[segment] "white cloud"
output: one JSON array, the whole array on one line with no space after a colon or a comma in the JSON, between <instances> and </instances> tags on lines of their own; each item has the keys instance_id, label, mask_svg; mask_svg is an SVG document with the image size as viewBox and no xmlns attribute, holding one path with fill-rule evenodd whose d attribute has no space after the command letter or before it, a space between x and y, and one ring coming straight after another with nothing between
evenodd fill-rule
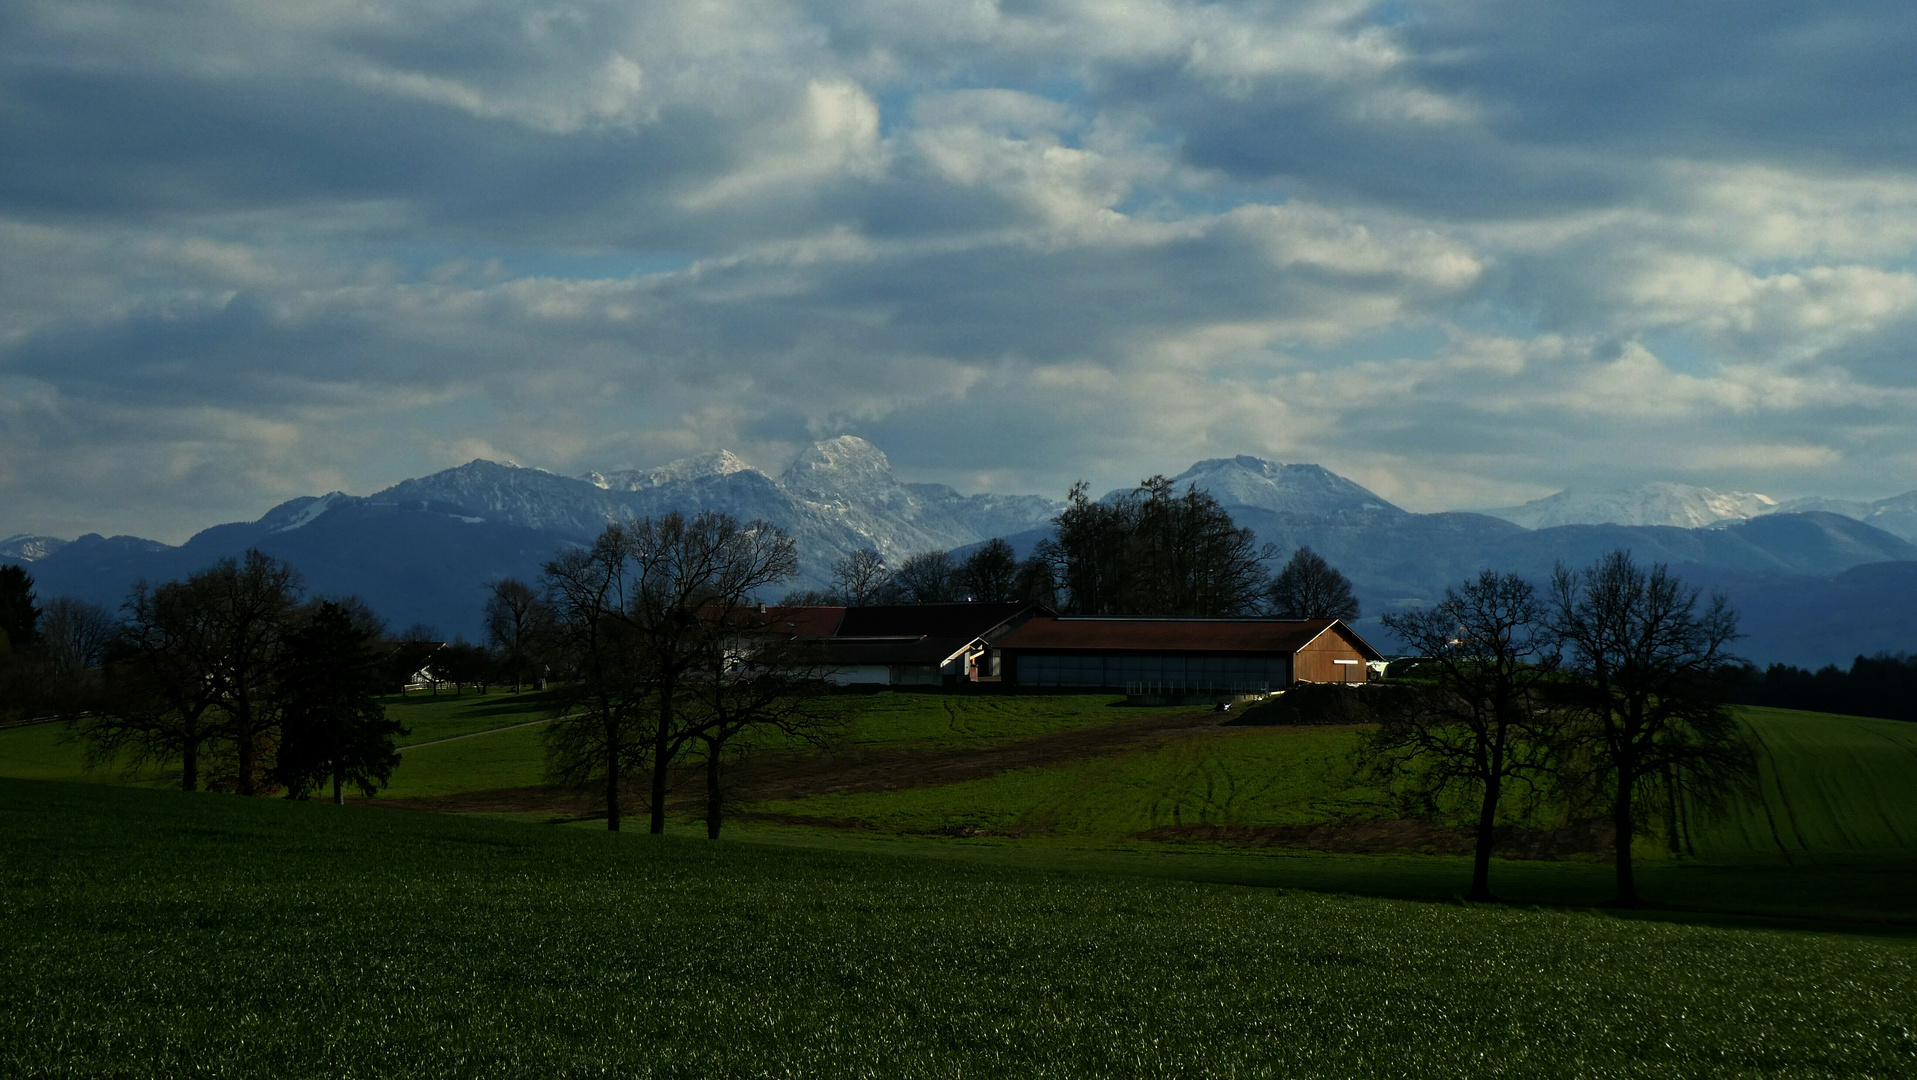
<instances>
[{"instance_id":1,"label":"white cloud","mask_svg":"<svg viewBox=\"0 0 1917 1080\"><path fill-rule=\"evenodd\" d=\"M261 509L312 484L365 490L481 453L566 471L648 463L724 445L773 462L810 434L858 429L922 477L1060 489L1076 475L1118 484L1218 453L1325 461L1418 508L1506 501L1603 474L1659 473L1762 490L1766 469L1846 494L1905 490L1917 448L1910 339L1917 322L1917 187L1896 80L1876 43L1906 40L1903 19L1884 13L1863 36L1818 35L1816 13L1754 15L1750 35L1674 64L1615 49L1573 10L1517 17L1499 0L1433 5L1408 22L1366 0L1293 4L1051 0L1026 4L708 0L668 6L515 1L137 4L25 3L0 80L12 108L0 128L23 151L0 181L0 387L0 531L97 527L166 533ZM1791 40L1818 41L1818 61L1870 75L1853 88L1805 78ZM1687 32L1676 7L1611 15L1639 38Z\"/></svg>"}]
</instances>

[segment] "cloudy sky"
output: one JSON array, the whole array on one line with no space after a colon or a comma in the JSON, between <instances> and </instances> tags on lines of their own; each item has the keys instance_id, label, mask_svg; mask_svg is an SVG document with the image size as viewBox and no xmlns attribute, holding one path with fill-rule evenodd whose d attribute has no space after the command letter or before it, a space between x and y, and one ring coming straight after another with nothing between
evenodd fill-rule
<instances>
[{"instance_id":1,"label":"cloudy sky","mask_svg":"<svg viewBox=\"0 0 1917 1080\"><path fill-rule=\"evenodd\" d=\"M169 540L309 492L364 492L481 456L566 472L648 465L724 446L773 471L812 438L853 432L882 446L904 476L978 490L1060 493L1078 476L1100 489L1231 453L1322 463L1415 510L1512 503L1563 488L1667 479L1772 493L1883 497L1917 485L1917 4L1745 1L1181 3L1170 0L667 0L609 3L520 0L11 0L0 8L0 533L132 532Z\"/></svg>"}]
</instances>

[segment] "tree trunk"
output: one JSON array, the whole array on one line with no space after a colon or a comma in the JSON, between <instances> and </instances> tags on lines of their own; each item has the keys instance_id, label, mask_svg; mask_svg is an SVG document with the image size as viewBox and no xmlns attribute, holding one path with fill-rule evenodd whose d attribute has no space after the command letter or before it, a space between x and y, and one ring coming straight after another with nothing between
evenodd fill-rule
<instances>
[{"instance_id":1,"label":"tree trunk","mask_svg":"<svg viewBox=\"0 0 1917 1080\"><path fill-rule=\"evenodd\" d=\"M333 801L335 805L343 805L343 768L336 763L333 775Z\"/></svg>"},{"instance_id":2,"label":"tree trunk","mask_svg":"<svg viewBox=\"0 0 1917 1080\"><path fill-rule=\"evenodd\" d=\"M182 775L181 786L183 791L192 792L198 789L198 761L200 740L196 738L187 738L182 747Z\"/></svg>"},{"instance_id":3,"label":"tree trunk","mask_svg":"<svg viewBox=\"0 0 1917 1080\"><path fill-rule=\"evenodd\" d=\"M254 734L243 715L235 737L238 765L238 776L236 782L236 792L243 796L251 796L255 794L253 767L255 752Z\"/></svg>"},{"instance_id":4,"label":"tree trunk","mask_svg":"<svg viewBox=\"0 0 1917 1080\"><path fill-rule=\"evenodd\" d=\"M608 722L607 728L606 806L608 831L619 831L621 822L619 793L620 779L620 757L615 724Z\"/></svg>"},{"instance_id":5,"label":"tree trunk","mask_svg":"<svg viewBox=\"0 0 1917 1080\"><path fill-rule=\"evenodd\" d=\"M721 832L723 795L721 785L720 749L718 745L709 743L707 749L707 801L706 822L708 839L717 839Z\"/></svg>"},{"instance_id":6,"label":"tree trunk","mask_svg":"<svg viewBox=\"0 0 1917 1080\"><path fill-rule=\"evenodd\" d=\"M1633 908L1643 906L1636 889L1631 851L1633 832L1632 796L1634 783L1620 771L1617 782L1619 786L1613 812L1616 880L1616 895L1610 906L1625 908Z\"/></svg>"},{"instance_id":7,"label":"tree trunk","mask_svg":"<svg viewBox=\"0 0 1917 1080\"><path fill-rule=\"evenodd\" d=\"M1494 900L1488 884L1489 866L1494 844L1494 828L1496 811L1501 793L1501 782L1495 777L1485 786L1476 835L1472 880L1466 899L1481 902L1490 902Z\"/></svg>"},{"instance_id":8,"label":"tree trunk","mask_svg":"<svg viewBox=\"0 0 1917 1080\"><path fill-rule=\"evenodd\" d=\"M662 835L665 831L665 807L670 756L670 739L673 716L672 699L675 688L672 680L661 680L659 710L655 741L650 798L650 819L649 832L653 835Z\"/></svg>"}]
</instances>

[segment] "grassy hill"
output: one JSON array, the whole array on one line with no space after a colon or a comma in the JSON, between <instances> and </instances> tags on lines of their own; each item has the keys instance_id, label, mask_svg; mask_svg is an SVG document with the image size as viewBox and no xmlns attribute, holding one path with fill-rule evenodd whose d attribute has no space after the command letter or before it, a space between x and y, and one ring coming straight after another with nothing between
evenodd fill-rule
<instances>
[{"instance_id":1,"label":"grassy hill","mask_svg":"<svg viewBox=\"0 0 1917 1080\"><path fill-rule=\"evenodd\" d=\"M1702 822L1693 832L1699 856L1720 860L1774 859L1790 864L1814 864L1861 856L1917 856L1917 723L1749 707L1741 712L1761 746L1760 769L1761 800L1738 802L1729 818Z\"/></svg>"},{"instance_id":2,"label":"grassy hill","mask_svg":"<svg viewBox=\"0 0 1917 1080\"><path fill-rule=\"evenodd\" d=\"M1353 729L1220 727L1214 714L1123 708L1098 695L1014 697L889 693L848 697L848 721L832 753L775 753L741 770L729 832L769 843L848 850L913 850L962 861L1047 866L1422 898L1456 895L1465 879L1463 834L1393 818L1390 800L1352 780ZM1689 909L1917 922L1917 725L1754 708L1743 715L1764 747L1761 799L1740 804L1723 820L1692 816L1688 833L1697 857L1674 861L1661 838L1638 840L1648 897ZM546 789L540 731L550 703L538 694L394 698L388 705L412 729L392 786L374 802L445 811L481 811L546 822L588 818L597 808L596 796ZM1608 870L1595 855L1550 861L1502 860L1494 871L1493 888L1512 902L1566 905L1595 903L1608 894ZM57 726L0 731L0 777L113 780L118 772L84 773L77 747L61 743ZM687 826L699 818L697 777L678 790L674 821ZM139 786L165 786L168 773L152 769L131 778Z\"/></svg>"},{"instance_id":3,"label":"grassy hill","mask_svg":"<svg viewBox=\"0 0 1917 1080\"><path fill-rule=\"evenodd\" d=\"M640 836L454 816L80 784L0 780L0 1073L13 1076L816 1077L1563 1076L1887 1077L1917 1072L1917 948L1910 940L1634 921L1588 912L1427 904L795 847Z\"/></svg>"}]
</instances>

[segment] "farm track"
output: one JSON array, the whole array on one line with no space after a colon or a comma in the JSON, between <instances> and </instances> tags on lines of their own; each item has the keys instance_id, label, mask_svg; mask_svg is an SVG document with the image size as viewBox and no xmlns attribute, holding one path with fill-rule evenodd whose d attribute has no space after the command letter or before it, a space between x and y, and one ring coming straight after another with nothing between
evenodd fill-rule
<instances>
[{"instance_id":1,"label":"farm track","mask_svg":"<svg viewBox=\"0 0 1917 1080\"><path fill-rule=\"evenodd\" d=\"M728 798L733 805L791 800L827 793L865 793L944 785L985 778L1010 770L1042 766L1124 751L1152 748L1221 727L1219 714L1197 710L1133 722L1055 732L981 747L942 749L875 748L820 754L766 754L728 768ZM570 788L543 786L410 798L380 798L374 805L441 812L547 812L577 817L603 811L603 795ZM675 770L672 801L676 809L704 803L703 766ZM636 792L628 814L642 797Z\"/></svg>"},{"instance_id":2,"label":"farm track","mask_svg":"<svg viewBox=\"0 0 1917 1080\"><path fill-rule=\"evenodd\" d=\"M1136 722L1062 731L981 747L950 749L873 749L840 754L770 755L746 762L730 770L731 798L749 802L787 800L828 793L863 793L942 785L985 778L1010 770L1048 765L1125 750L1148 748L1220 727L1217 713L1191 711Z\"/></svg>"},{"instance_id":3,"label":"farm track","mask_svg":"<svg viewBox=\"0 0 1917 1080\"><path fill-rule=\"evenodd\" d=\"M469 739L550 723L555 718L545 717L539 719L445 737L396 747L396 752L403 753L415 749L441 745L462 740Z\"/></svg>"}]
</instances>

